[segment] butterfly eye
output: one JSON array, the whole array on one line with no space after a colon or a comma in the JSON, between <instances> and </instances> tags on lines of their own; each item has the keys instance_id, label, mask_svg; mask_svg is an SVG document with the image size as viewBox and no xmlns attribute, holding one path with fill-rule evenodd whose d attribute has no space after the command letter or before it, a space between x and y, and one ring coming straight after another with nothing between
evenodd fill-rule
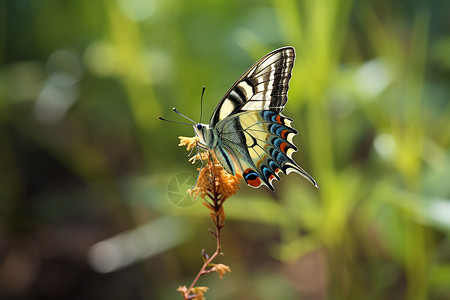
<instances>
[{"instance_id":1,"label":"butterfly eye","mask_svg":"<svg viewBox=\"0 0 450 300\"><path fill-rule=\"evenodd\" d=\"M203 126L201 125L203 124L197 124L197 129L200 130L201 130Z\"/></svg>"}]
</instances>

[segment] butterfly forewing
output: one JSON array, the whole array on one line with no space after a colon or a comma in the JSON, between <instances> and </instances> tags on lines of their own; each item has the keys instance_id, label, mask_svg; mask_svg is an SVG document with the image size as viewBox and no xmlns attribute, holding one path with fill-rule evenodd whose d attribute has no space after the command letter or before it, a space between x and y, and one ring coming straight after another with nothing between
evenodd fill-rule
<instances>
[{"instance_id":1,"label":"butterfly forewing","mask_svg":"<svg viewBox=\"0 0 450 300\"><path fill-rule=\"evenodd\" d=\"M295 58L295 52L293 47L284 47L276 50L266 55L249 68L232 86L218 104L210 120L210 126L213 127L220 121L232 114L248 110L271 110L281 112L287 101L287 93L289 86L289 82Z\"/></svg>"}]
</instances>

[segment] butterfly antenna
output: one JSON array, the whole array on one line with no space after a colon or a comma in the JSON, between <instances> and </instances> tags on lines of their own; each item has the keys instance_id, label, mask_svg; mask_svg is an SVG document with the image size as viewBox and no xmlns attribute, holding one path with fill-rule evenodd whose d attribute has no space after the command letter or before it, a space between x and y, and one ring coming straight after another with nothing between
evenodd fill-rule
<instances>
[{"instance_id":1,"label":"butterfly antenna","mask_svg":"<svg viewBox=\"0 0 450 300\"><path fill-rule=\"evenodd\" d=\"M194 121L188 117L184 115L178 111L177 111L175 107L173 109L174 113L175 112L188 120L189 120L193 123L196 124L198 123Z\"/></svg>"},{"instance_id":2,"label":"butterfly antenna","mask_svg":"<svg viewBox=\"0 0 450 300\"><path fill-rule=\"evenodd\" d=\"M202 114L203 109L202 111L202 109L203 105L202 105L204 93L205 91L205 86L203 86L201 96L201 109L200 118L200 122L201 124Z\"/></svg>"},{"instance_id":3,"label":"butterfly antenna","mask_svg":"<svg viewBox=\"0 0 450 300\"><path fill-rule=\"evenodd\" d=\"M159 115L158 119L169 122L174 123L188 125L193 125L189 123L175 121L166 119L160 116Z\"/></svg>"}]
</instances>

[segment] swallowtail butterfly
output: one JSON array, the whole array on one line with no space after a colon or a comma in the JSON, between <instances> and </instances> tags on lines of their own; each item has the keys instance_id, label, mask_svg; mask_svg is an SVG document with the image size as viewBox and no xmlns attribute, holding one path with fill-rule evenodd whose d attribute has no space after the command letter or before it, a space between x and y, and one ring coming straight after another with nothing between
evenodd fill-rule
<instances>
[{"instance_id":1,"label":"swallowtail butterfly","mask_svg":"<svg viewBox=\"0 0 450 300\"><path fill-rule=\"evenodd\" d=\"M287 94L295 57L295 51L293 47L283 47L267 54L255 63L233 84L220 101L214 111L208 124L196 123L194 127L195 133L199 139L198 146L214 153L220 163L227 172L234 175L238 169L248 185L255 188L265 185L272 190L275 190L271 182L275 179L280 180L279 173L289 174L291 172L297 172L310 181L314 186L318 187L317 182L292 159L292 154L298 149L293 143L293 137L298 133L291 125L292 120L282 115L281 113L288 100Z\"/></svg>"}]
</instances>

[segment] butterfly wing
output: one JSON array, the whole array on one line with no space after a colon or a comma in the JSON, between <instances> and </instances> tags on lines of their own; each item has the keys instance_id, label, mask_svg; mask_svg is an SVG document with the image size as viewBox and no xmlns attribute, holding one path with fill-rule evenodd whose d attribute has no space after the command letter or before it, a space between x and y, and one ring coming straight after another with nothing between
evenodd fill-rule
<instances>
[{"instance_id":1,"label":"butterfly wing","mask_svg":"<svg viewBox=\"0 0 450 300\"><path fill-rule=\"evenodd\" d=\"M289 82L295 58L295 52L293 47L285 47L273 51L263 57L253 65L234 83L221 100L213 113L209 124L212 128L219 122L229 116L243 111L256 110L270 110L281 113L287 101L287 93L289 86Z\"/></svg>"},{"instance_id":2,"label":"butterfly wing","mask_svg":"<svg viewBox=\"0 0 450 300\"><path fill-rule=\"evenodd\" d=\"M230 116L226 119L218 123L216 128L220 142L218 146L215 150L217 156L222 165L229 165L231 160L234 161L241 171L247 184L256 188L262 185L267 185L271 190L275 190L271 182L275 179L279 180L279 171L288 174L291 172L296 172L308 179L311 183L317 187L315 180L292 159L292 155L297 149L292 140L293 136L297 134L296 130L290 126L291 120L274 111L268 110L262 111L246 111ZM225 154L226 161L222 160Z\"/></svg>"}]
</instances>

